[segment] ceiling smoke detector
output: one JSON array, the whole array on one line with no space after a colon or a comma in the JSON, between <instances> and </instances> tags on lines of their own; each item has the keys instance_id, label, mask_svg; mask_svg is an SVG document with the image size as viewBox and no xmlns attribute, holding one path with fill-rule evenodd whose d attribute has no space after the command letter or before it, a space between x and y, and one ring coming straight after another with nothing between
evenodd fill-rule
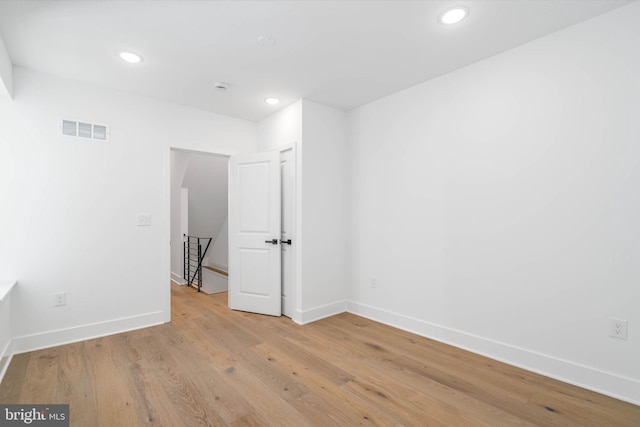
<instances>
[{"instance_id":1,"label":"ceiling smoke detector","mask_svg":"<svg viewBox=\"0 0 640 427\"><path fill-rule=\"evenodd\" d=\"M229 86L229 84L225 82L215 82L214 87L216 90L223 91L227 90Z\"/></svg>"}]
</instances>

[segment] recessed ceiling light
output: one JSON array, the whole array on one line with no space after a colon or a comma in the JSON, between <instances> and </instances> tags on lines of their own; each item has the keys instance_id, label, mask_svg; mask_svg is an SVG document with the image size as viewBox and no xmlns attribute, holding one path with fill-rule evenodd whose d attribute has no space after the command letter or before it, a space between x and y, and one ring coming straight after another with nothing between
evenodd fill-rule
<instances>
[{"instance_id":1,"label":"recessed ceiling light","mask_svg":"<svg viewBox=\"0 0 640 427\"><path fill-rule=\"evenodd\" d=\"M469 9L465 7L460 6L452 8L440 15L439 20L441 23L449 25L457 23L461 21L466 18L469 14Z\"/></svg>"},{"instance_id":2,"label":"recessed ceiling light","mask_svg":"<svg viewBox=\"0 0 640 427\"><path fill-rule=\"evenodd\" d=\"M275 105L279 103L280 101L280 99L273 97L267 97L269 98L265 98L265 102L271 105Z\"/></svg>"},{"instance_id":3,"label":"recessed ceiling light","mask_svg":"<svg viewBox=\"0 0 640 427\"><path fill-rule=\"evenodd\" d=\"M129 63L139 63L142 61L142 57L138 54L128 51L121 51L119 55L121 59Z\"/></svg>"}]
</instances>

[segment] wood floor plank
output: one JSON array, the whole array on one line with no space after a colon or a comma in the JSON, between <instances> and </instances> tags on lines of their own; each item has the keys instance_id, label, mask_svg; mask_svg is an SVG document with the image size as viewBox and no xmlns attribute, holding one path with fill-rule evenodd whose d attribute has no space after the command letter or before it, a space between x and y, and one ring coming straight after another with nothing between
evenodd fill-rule
<instances>
[{"instance_id":1,"label":"wood floor plank","mask_svg":"<svg viewBox=\"0 0 640 427\"><path fill-rule=\"evenodd\" d=\"M384 394L385 399L379 399L383 402L390 398L399 406L404 406L408 409L417 412L416 408L423 407L426 401L438 419L448 422L454 419L456 424L461 425L508 426L530 426L535 425L522 418L512 414L460 390L441 383L427 376L416 376L404 375L393 369L388 369L390 365L374 357L363 361L360 367L364 376L366 372L375 372L367 375L368 382L380 393ZM447 408L447 412L442 411Z\"/></svg>"},{"instance_id":2,"label":"wood floor plank","mask_svg":"<svg viewBox=\"0 0 640 427\"><path fill-rule=\"evenodd\" d=\"M201 393L204 400L214 413L220 416L223 425L228 425L251 414L253 410L251 404L240 394L229 388L224 375L219 369L212 369L213 365L211 359L197 348L186 345L176 345L165 343L176 359L186 361L183 365L185 374L190 378L195 388ZM165 330L158 335L158 339L164 339L176 344L175 334Z\"/></svg>"},{"instance_id":3,"label":"wood floor plank","mask_svg":"<svg viewBox=\"0 0 640 427\"><path fill-rule=\"evenodd\" d=\"M392 378L400 378L409 383L419 381L423 383L423 387L428 387L432 383L447 387L452 392L473 398L506 413L518 416L527 415L527 412L513 413L513 408L519 405L526 407L531 393L523 395L513 392L513 388L505 388L501 385L486 381L480 389L473 381L473 375L477 374L478 368L477 364L471 365L452 358L448 357L444 367L437 363L439 354L434 356L432 351L425 354L425 349L417 347L413 336L405 333L401 341L390 337L379 330L369 331L364 328L360 328L352 334L352 341L359 341L384 351L384 346L393 347L394 351L402 356L396 357L383 357L375 361L373 366L368 366L378 371L382 369ZM520 417L524 420L536 422L537 418ZM511 420L507 424L517 424L516 420ZM387 338L384 343L380 339L381 335ZM472 367L473 373L468 375ZM455 371L450 370L453 365Z\"/></svg>"},{"instance_id":4,"label":"wood floor plank","mask_svg":"<svg viewBox=\"0 0 640 427\"><path fill-rule=\"evenodd\" d=\"M93 409L94 425L106 426L113 425L138 425L141 421L141 414L133 408L136 399L135 391L128 386L126 372L123 366L116 363L111 354L113 348L105 343L112 340L98 339L87 342L86 353L89 360L91 376L94 380L96 406ZM86 418L85 410L79 411L77 406L70 400L70 420L75 425L84 425L81 421ZM67 350L66 345L63 350Z\"/></svg>"},{"instance_id":5,"label":"wood floor plank","mask_svg":"<svg viewBox=\"0 0 640 427\"><path fill-rule=\"evenodd\" d=\"M403 331L346 312L302 327L287 319L228 310L226 293L208 295L183 286L172 285L172 323L14 356L0 387L0 403L70 403L71 426L282 426L566 426L595 427L640 426L639 407Z\"/></svg>"},{"instance_id":6,"label":"wood floor plank","mask_svg":"<svg viewBox=\"0 0 640 427\"><path fill-rule=\"evenodd\" d=\"M119 372L129 391L129 395L132 399L129 411L135 411L139 420L139 425L164 425L158 421L158 412L162 410L160 405L164 404L168 401L163 393L156 399L157 387L152 383L157 380L154 376L148 378L140 363L143 359L143 350L138 347L146 345L149 335L147 330L139 330L116 335L105 338L112 348L111 357L114 363L118 366Z\"/></svg>"},{"instance_id":7,"label":"wood floor plank","mask_svg":"<svg viewBox=\"0 0 640 427\"><path fill-rule=\"evenodd\" d=\"M0 386L0 402L9 403L16 403L20 401L20 397L24 383L31 357L31 353L24 353L13 356L10 364L11 368L7 370Z\"/></svg>"},{"instance_id":8,"label":"wood floor plank","mask_svg":"<svg viewBox=\"0 0 640 427\"><path fill-rule=\"evenodd\" d=\"M404 359L384 360L380 366L395 362L403 364L397 370L410 370L419 375L427 376L443 384L469 394L485 402L530 422L545 425L563 425L572 426L597 425L612 425L611 420L630 410L635 412L638 407L577 387L569 387L564 383L468 352L463 352L453 347L430 340L418 337L405 331L400 330L347 313L329 319L323 327L349 329L349 325L356 327L352 332L352 340L365 342L384 351L385 347L392 347L394 352L403 355ZM557 402L571 400L569 407L580 408L580 413L590 415L588 420L577 413L572 416L572 420L561 418ZM582 406L589 401L589 411L584 411ZM640 425L640 421L634 421L632 425ZM552 389L556 393L548 393Z\"/></svg>"},{"instance_id":9,"label":"wood floor plank","mask_svg":"<svg viewBox=\"0 0 640 427\"><path fill-rule=\"evenodd\" d=\"M374 420L380 418L380 414L374 415L375 411L371 411L363 401L352 394L337 386L344 385L354 377L345 375L343 370L335 367L318 368L329 363L328 362L315 360L313 364L307 364L308 358L299 356L300 352L291 352L289 348L277 348L262 344L256 348L262 355L281 370L305 386L306 392L292 404L307 416L323 425L328 425L334 422L343 425L340 420L347 420L347 425L365 425L369 424L378 425ZM319 401L325 402L324 411L315 417L304 411L316 412ZM388 425L390 420L382 425ZM332 411L326 411L329 407Z\"/></svg>"},{"instance_id":10,"label":"wood floor plank","mask_svg":"<svg viewBox=\"0 0 640 427\"><path fill-rule=\"evenodd\" d=\"M87 356L87 345L91 345L91 342L79 342L67 346L65 352L60 352L56 401L66 403L75 408L83 408L83 411L76 411L70 412L70 420L79 425L90 425L95 424L97 409L97 403L92 365Z\"/></svg>"},{"instance_id":11,"label":"wood floor plank","mask_svg":"<svg viewBox=\"0 0 640 427\"><path fill-rule=\"evenodd\" d=\"M267 386L255 377L251 371L241 364L230 367L226 370L228 380L228 384L245 397L252 405L255 412L251 416L262 419L263 425L291 426L292 427L308 425L315 425L305 418L293 407L277 395L271 392Z\"/></svg>"},{"instance_id":12,"label":"wood floor plank","mask_svg":"<svg viewBox=\"0 0 640 427\"><path fill-rule=\"evenodd\" d=\"M331 404L315 393L307 393L295 399L289 403L308 419L313 420L319 425L342 426L347 427L351 426L364 425L362 416L354 419L349 412L338 410L334 407L330 412L325 409Z\"/></svg>"},{"instance_id":13,"label":"wood floor plank","mask_svg":"<svg viewBox=\"0 0 640 427\"><path fill-rule=\"evenodd\" d=\"M38 404L54 403L56 394L59 356L59 348L51 348L53 349L42 350L31 355L27 369L27 374L23 385L18 403L23 402Z\"/></svg>"}]
</instances>

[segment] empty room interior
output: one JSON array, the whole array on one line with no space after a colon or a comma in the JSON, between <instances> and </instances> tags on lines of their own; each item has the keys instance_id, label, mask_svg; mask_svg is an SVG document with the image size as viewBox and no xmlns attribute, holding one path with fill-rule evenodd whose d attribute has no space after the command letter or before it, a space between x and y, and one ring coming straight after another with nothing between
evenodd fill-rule
<instances>
[{"instance_id":1,"label":"empty room interior","mask_svg":"<svg viewBox=\"0 0 640 427\"><path fill-rule=\"evenodd\" d=\"M66 422L73 426L205 425L640 426L640 0L225 1L96 1L0 1L0 408L1 426L38 405L67 405Z\"/></svg>"}]
</instances>

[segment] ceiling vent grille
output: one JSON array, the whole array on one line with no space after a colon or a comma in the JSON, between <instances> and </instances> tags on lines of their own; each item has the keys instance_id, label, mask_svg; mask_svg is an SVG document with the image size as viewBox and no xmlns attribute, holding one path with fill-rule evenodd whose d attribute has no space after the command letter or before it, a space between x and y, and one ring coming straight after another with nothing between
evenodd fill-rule
<instances>
[{"instance_id":1,"label":"ceiling vent grille","mask_svg":"<svg viewBox=\"0 0 640 427\"><path fill-rule=\"evenodd\" d=\"M89 123L84 121L62 119L61 130L63 136L75 137L95 140L103 142L109 142L109 127L106 125Z\"/></svg>"}]
</instances>

